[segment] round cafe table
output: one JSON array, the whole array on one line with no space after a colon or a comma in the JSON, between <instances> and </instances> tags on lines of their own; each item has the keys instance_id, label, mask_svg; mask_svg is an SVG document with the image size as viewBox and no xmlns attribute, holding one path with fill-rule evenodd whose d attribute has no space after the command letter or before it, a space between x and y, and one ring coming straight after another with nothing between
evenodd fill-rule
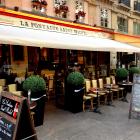
<instances>
[{"instance_id":1,"label":"round cafe table","mask_svg":"<svg viewBox=\"0 0 140 140\"><path fill-rule=\"evenodd\" d=\"M99 108L99 93L102 92L104 91L102 91L97 88L91 88L90 91L95 94L97 95L96 104L95 109L92 111L96 113L102 114Z\"/></svg>"},{"instance_id":2,"label":"round cafe table","mask_svg":"<svg viewBox=\"0 0 140 140\"><path fill-rule=\"evenodd\" d=\"M112 101L113 103L113 92L111 90L113 86L113 84L105 84L104 86L107 90L110 97L109 98L107 101L107 105L115 107L115 105L113 105Z\"/></svg>"},{"instance_id":3,"label":"round cafe table","mask_svg":"<svg viewBox=\"0 0 140 140\"><path fill-rule=\"evenodd\" d=\"M127 102L128 102L127 97L129 86L130 88L133 84L134 83L130 82L124 81L126 82L118 82L118 84L119 86L124 88L124 92L123 96L122 101Z\"/></svg>"}]
</instances>

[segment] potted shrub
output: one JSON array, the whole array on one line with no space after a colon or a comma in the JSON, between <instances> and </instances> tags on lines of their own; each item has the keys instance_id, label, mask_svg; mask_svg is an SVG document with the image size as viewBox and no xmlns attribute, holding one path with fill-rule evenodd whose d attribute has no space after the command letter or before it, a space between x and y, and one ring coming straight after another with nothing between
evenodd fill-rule
<instances>
[{"instance_id":1,"label":"potted shrub","mask_svg":"<svg viewBox=\"0 0 140 140\"><path fill-rule=\"evenodd\" d=\"M129 71L125 68L118 68L116 71L116 75L117 81L120 81L127 80L127 78L129 75Z\"/></svg>"},{"instance_id":2,"label":"potted shrub","mask_svg":"<svg viewBox=\"0 0 140 140\"><path fill-rule=\"evenodd\" d=\"M38 126L43 124L44 116L45 101L46 89L46 84L44 79L38 75L31 75L33 76L29 76L23 83L23 88L24 94L27 98L29 89L31 92L30 99L31 97L31 103L32 101L36 102L37 105L36 106L33 110L35 112L34 119L35 126Z\"/></svg>"},{"instance_id":3,"label":"potted shrub","mask_svg":"<svg viewBox=\"0 0 140 140\"><path fill-rule=\"evenodd\" d=\"M81 72L74 71L76 72L72 72L68 75L67 80L66 84L67 82L66 96L66 101L67 109L74 113L76 113L82 111L83 96L84 90L83 86L84 82L84 78L83 74L79 73Z\"/></svg>"},{"instance_id":4,"label":"potted shrub","mask_svg":"<svg viewBox=\"0 0 140 140\"><path fill-rule=\"evenodd\" d=\"M133 76L135 73L138 74L140 73L140 68L133 66L135 67L130 67L129 70L129 79L132 83L133 79Z\"/></svg>"}]
</instances>

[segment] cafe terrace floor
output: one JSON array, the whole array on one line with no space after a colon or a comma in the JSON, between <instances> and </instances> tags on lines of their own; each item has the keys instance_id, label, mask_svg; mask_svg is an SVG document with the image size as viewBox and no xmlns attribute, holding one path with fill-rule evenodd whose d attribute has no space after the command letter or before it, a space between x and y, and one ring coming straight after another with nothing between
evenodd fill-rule
<instances>
[{"instance_id":1,"label":"cafe terrace floor","mask_svg":"<svg viewBox=\"0 0 140 140\"><path fill-rule=\"evenodd\" d=\"M103 114L95 114L97 113L87 111L74 114L70 112L60 109L56 108L52 103L53 102L47 102L46 105L44 124L42 126L36 127L36 129L37 135L39 140L140 140L140 120L132 119L128 119L129 109L130 103L119 101L114 101L114 103L115 107L109 106L101 106L100 109L102 113ZM130 102L130 98L131 94L129 92L128 96L129 102Z\"/></svg>"}]
</instances>

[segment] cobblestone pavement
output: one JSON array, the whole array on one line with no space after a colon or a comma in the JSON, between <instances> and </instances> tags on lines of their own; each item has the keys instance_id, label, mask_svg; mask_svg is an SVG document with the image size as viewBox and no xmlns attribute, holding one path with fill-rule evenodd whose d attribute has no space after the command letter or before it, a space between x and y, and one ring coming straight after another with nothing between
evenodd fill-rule
<instances>
[{"instance_id":1,"label":"cobblestone pavement","mask_svg":"<svg viewBox=\"0 0 140 140\"><path fill-rule=\"evenodd\" d=\"M114 101L114 103L115 107L109 106L105 106L105 105L100 107L102 114L97 114L93 112L88 111L74 114L70 112L60 109L56 108L55 106L48 103L46 103L45 120L43 125L36 128L37 135L39 140L140 140L140 120L132 119L128 119L128 116L130 103L128 103L120 101ZM127 95L130 99L131 94Z\"/></svg>"}]
</instances>

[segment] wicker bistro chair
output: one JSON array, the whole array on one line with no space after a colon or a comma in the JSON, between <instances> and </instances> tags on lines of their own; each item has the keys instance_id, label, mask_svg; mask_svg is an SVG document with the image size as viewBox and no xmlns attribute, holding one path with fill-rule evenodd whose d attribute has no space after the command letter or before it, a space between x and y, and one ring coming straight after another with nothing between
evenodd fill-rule
<instances>
[{"instance_id":1,"label":"wicker bistro chair","mask_svg":"<svg viewBox=\"0 0 140 140\"><path fill-rule=\"evenodd\" d=\"M100 96L102 95L98 95L97 97L97 93L94 92L92 86L91 85L91 81L90 80L86 80L85 83L86 91L86 95L92 97L93 99L93 103L95 98L97 100L99 101L97 101L100 105ZM97 98L98 96L98 100Z\"/></svg>"},{"instance_id":2,"label":"wicker bistro chair","mask_svg":"<svg viewBox=\"0 0 140 140\"><path fill-rule=\"evenodd\" d=\"M0 79L0 86L5 86L6 84L6 79Z\"/></svg>"},{"instance_id":3,"label":"wicker bistro chair","mask_svg":"<svg viewBox=\"0 0 140 140\"><path fill-rule=\"evenodd\" d=\"M93 110L93 97L88 96L84 95L83 96L83 112L85 112L86 104L87 101L90 101L90 109Z\"/></svg>"},{"instance_id":4,"label":"wicker bistro chair","mask_svg":"<svg viewBox=\"0 0 140 140\"><path fill-rule=\"evenodd\" d=\"M119 87L116 83L116 81L115 76L111 75L113 76L110 76L111 80L111 83L117 87L120 92L119 93L119 99L122 98L123 98L124 90L124 88L123 87Z\"/></svg>"},{"instance_id":5,"label":"wicker bistro chair","mask_svg":"<svg viewBox=\"0 0 140 140\"><path fill-rule=\"evenodd\" d=\"M91 81L92 83L92 88L98 89L100 91L99 94L101 97L99 98L104 97L104 99L103 103L106 104L107 102L107 91L105 89L101 88L101 90L98 86L98 83L96 79L95 79ZM100 102L102 102L101 99Z\"/></svg>"},{"instance_id":6,"label":"wicker bistro chair","mask_svg":"<svg viewBox=\"0 0 140 140\"><path fill-rule=\"evenodd\" d=\"M22 96L22 91L17 91L17 85L15 84L9 84L8 87L8 91L14 94L15 95Z\"/></svg>"},{"instance_id":7,"label":"wicker bistro chair","mask_svg":"<svg viewBox=\"0 0 140 140\"><path fill-rule=\"evenodd\" d=\"M105 91L106 91L107 95L107 101L108 103L113 101L113 93L110 88L106 88L106 86L104 86L104 83L102 78L99 78L98 80L99 88Z\"/></svg>"},{"instance_id":8,"label":"wicker bistro chair","mask_svg":"<svg viewBox=\"0 0 140 140\"><path fill-rule=\"evenodd\" d=\"M106 77L106 84L111 86L111 90L113 93L113 97L117 97L115 98L119 99L119 91L118 86L111 83L111 78L110 77Z\"/></svg>"}]
</instances>

